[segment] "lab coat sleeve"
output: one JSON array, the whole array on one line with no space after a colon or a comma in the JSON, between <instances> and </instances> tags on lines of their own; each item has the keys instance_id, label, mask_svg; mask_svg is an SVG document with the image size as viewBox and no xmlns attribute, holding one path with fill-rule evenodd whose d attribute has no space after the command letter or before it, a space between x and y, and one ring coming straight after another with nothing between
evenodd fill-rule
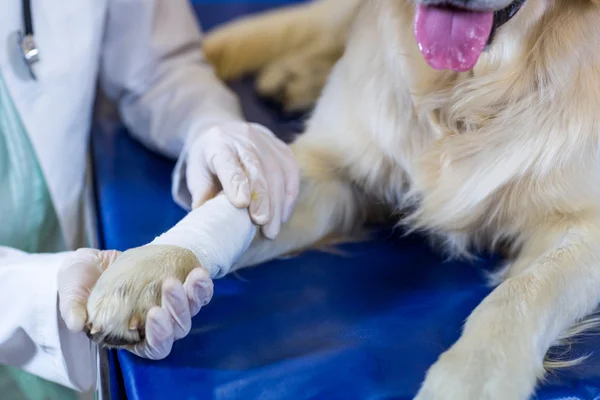
<instances>
[{"instance_id":1,"label":"lab coat sleeve","mask_svg":"<svg viewBox=\"0 0 600 400\"><path fill-rule=\"evenodd\" d=\"M173 158L180 156L190 137L220 123L243 120L238 98L218 79L204 57L201 48L201 32L188 0L109 0L108 12L101 67L101 82L107 97L117 103L122 119L133 135L146 146ZM179 162L175 175L180 171L183 162ZM182 180L178 177L176 185Z\"/></svg>"},{"instance_id":2,"label":"lab coat sleeve","mask_svg":"<svg viewBox=\"0 0 600 400\"><path fill-rule=\"evenodd\" d=\"M0 320L0 363L16 367L43 378L80 391L87 391L96 386L97 351L94 344L82 333L76 334L69 332L60 315L58 307L57 276L58 270L68 253L44 254L29 254L5 247L0 247L0 309L2 313Z\"/></svg>"}]
</instances>

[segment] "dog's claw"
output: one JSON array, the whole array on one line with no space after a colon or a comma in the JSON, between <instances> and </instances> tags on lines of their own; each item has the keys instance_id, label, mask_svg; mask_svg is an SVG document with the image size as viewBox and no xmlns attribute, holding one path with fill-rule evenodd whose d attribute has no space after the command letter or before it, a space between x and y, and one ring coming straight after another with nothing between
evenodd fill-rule
<instances>
[{"instance_id":1,"label":"dog's claw","mask_svg":"<svg viewBox=\"0 0 600 400\"><path fill-rule=\"evenodd\" d=\"M130 331L134 331L139 330L141 323L141 318L138 316L134 316L130 321L128 328Z\"/></svg>"},{"instance_id":2,"label":"dog's claw","mask_svg":"<svg viewBox=\"0 0 600 400\"><path fill-rule=\"evenodd\" d=\"M100 326L92 326L92 327L89 332L90 335L95 335L101 332L102 331L102 327Z\"/></svg>"}]
</instances>

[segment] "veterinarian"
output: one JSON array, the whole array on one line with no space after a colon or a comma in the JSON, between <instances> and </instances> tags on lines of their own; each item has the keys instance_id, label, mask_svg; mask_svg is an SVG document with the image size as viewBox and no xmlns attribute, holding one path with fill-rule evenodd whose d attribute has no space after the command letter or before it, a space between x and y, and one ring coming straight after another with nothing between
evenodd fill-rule
<instances>
[{"instance_id":1,"label":"veterinarian","mask_svg":"<svg viewBox=\"0 0 600 400\"><path fill-rule=\"evenodd\" d=\"M200 32L187 0L67 0L59 2L20 0L0 0L0 211L2 216L0 235L0 363L6 365L0 374L0 390L4 399L70 399L78 397L72 389L82 392L93 390L96 382L96 349L82 331L86 320L86 297L96 280L115 258L118 252L92 250L95 243L88 162L88 143L97 82L117 107L131 134L148 147L178 160L174 175L173 195L180 205L188 209L204 202L222 189L236 207L248 207L250 216L268 238L276 237L280 224L289 214L297 192L286 188L299 177L291 154L266 127L245 123L236 98L215 76L202 57ZM159 359L167 356L174 341L188 333L192 314L200 308L193 291L178 285L166 288L166 300L146 325L146 343L131 350L141 357ZM263 170L267 161L281 169ZM186 288L193 288L193 282L186 282Z\"/></svg>"}]
</instances>

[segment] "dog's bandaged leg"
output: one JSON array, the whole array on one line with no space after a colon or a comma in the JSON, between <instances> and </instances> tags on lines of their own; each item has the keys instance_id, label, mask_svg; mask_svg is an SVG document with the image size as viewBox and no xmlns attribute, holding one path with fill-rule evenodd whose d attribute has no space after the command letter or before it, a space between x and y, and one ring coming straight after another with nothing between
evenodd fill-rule
<instances>
[{"instance_id":1,"label":"dog's bandaged leg","mask_svg":"<svg viewBox=\"0 0 600 400\"><path fill-rule=\"evenodd\" d=\"M202 266L209 271L210 275L213 279L222 277L228 273L233 265L249 247L256 233L256 228L249 217L247 209L241 209L234 207L224 195L220 195L205 203L200 207L192 211L172 228L152 241L149 245L168 245L180 247L190 250L196 257Z\"/></svg>"},{"instance_id":2,"label":"dog's bandaged leg","mask_svg":"<svg viewBox=\"0 0 600 400\"><path fill-rule=\"evenodd\" d=\"M92 328L90 332L96 342L112 346L135 345L143 341L143 328L147 315L153 307L161 305L163 284L170 279L181 280L188 295L203 299L202 304L194 307L194 313L211 300L213 288L212 279L225 276L250 245L256 233L256 229L251 220L247 209L236 209L224 195L219 195L188 214L179 223L147 245L125 251L106 270L100 277L90 295L87 306L88 312L88 322ZM131 329L132 325L141 329Z\"/></svg>"}]
</instances>

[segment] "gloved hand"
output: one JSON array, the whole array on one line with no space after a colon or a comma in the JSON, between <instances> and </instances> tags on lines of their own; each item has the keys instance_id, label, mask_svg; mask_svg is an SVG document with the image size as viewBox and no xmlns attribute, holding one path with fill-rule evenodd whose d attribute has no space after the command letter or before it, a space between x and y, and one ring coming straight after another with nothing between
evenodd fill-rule
<instances>
[{"instance_id":1,"label":"gloved hand","mask_svg":"<svg viewBox=\"0 0 600 400\"><path fill-rule=\"evenodd\" d=\"M174 341L186 336L191 328L191 318L198 313L203 305L207 304L212 294L212 287L207 300L206 290L195 290L199 284L205 285L209 273L202 268L198 268L189 274L184 284L175 279L166 279L162 287L162 306L152 308L147 314L145 329L145 341L129 349L133 353L141 357L155 360L164 358L170 353ZM87 321L87 302L90 292L102 273L114 262L120 253L116 251L104 251L84 248L73 252L65 261L61 267L58 274L59 308L61 315L69 330L76 332L82 332Z\"/></svg>"},{"instance_id":2,"label":"gloved hand","mask_svg":"<svg viewBox=\"0 0 600 400\"><path fill-rule=\"evenodd\" d=\"M192 197L192 207L196 208L216 195L222 189L233 205L239 208L249 207L250 217L255 224L262 226L261 231L267 238L274 239L279 232L281 224L289 219L299 190L299 171L290 148L266 128L260 125L240 122L231 122L216 126L201 134L192 142L188 154L186 172L188 189Z\"/></svg>"}]
</instances>

